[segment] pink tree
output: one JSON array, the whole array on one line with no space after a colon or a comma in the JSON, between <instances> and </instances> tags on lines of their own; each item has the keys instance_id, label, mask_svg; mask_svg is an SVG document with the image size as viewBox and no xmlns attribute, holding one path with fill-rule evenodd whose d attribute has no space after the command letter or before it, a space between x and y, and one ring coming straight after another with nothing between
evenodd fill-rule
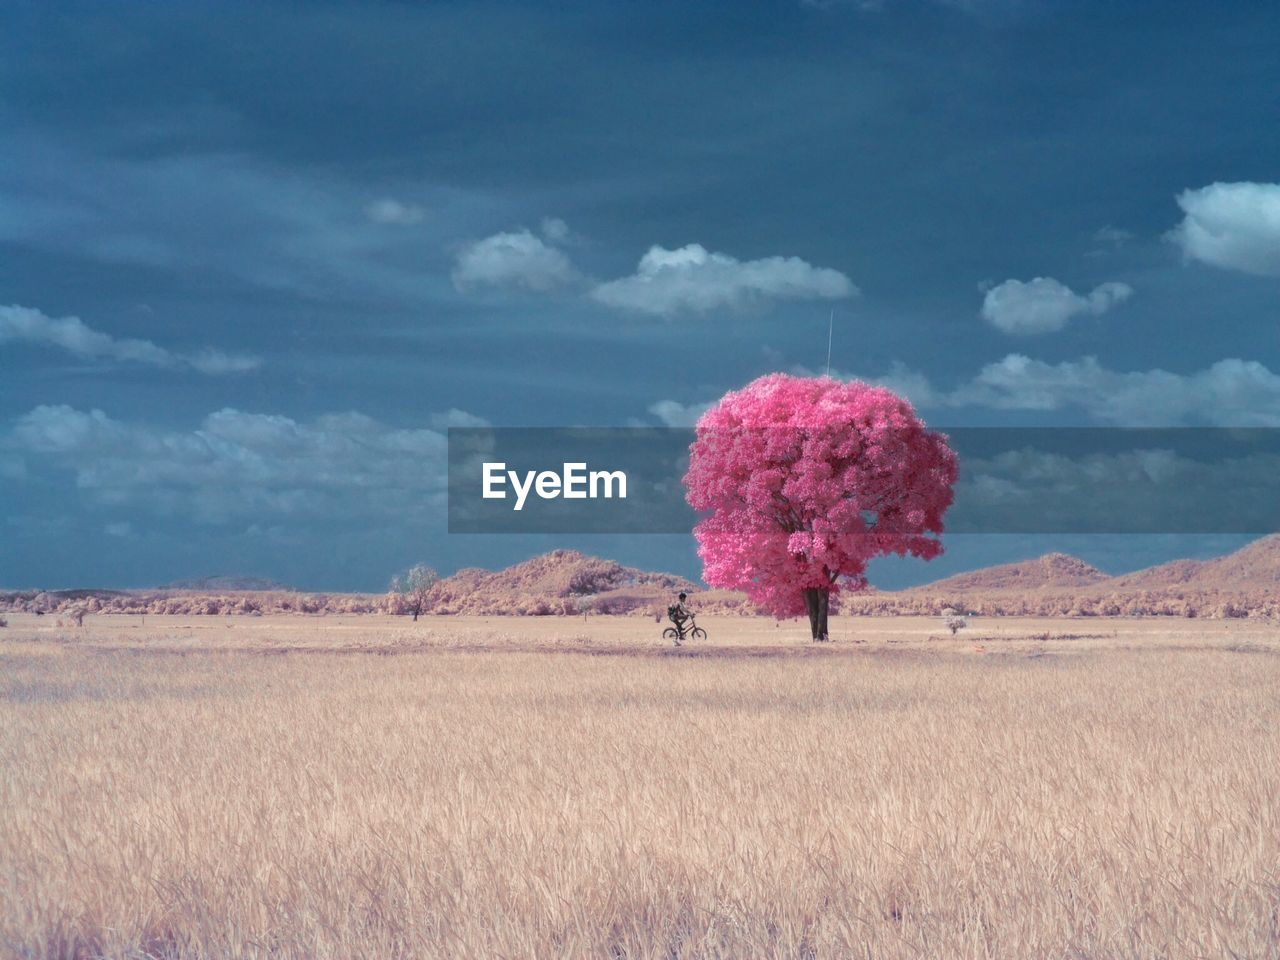
<instances>
[{"instance_id":1,"label":"pink tree","mask_svg":"<svg viewBox=\"0 0 1280 960\"><path fill-rule=\"evenodd\" d=\"M808 613L813 640L828 640L828 614L841 589L860 590L866 586L865 569L871 557L891 553L931 559L941 553L942 516L952 501L958 463L944 435L928 431L908 402L886 389L862 383L771 374L725 396L699 419L685 482L689 504L709 513L694 529L708 585L745 591L758 606L780 618Z\"/></svg>"}]
</instances>

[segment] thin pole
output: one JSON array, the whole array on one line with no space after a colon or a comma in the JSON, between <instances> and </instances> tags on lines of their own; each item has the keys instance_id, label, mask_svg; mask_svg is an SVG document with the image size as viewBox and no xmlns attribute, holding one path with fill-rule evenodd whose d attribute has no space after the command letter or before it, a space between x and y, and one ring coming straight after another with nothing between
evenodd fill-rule
<instances>
[{"instance_id":1,"label":"thin pole","mask_svg":"<svg viewBox=\"0 0 1280 960\"><path fill-rule=\"evenodd\" d=\"M828 350L826 368L826 377L830 377L831 364L832 342L834 314L834 309L832 308L829 319L829 327Z\"/></svg>"}]
</instances>

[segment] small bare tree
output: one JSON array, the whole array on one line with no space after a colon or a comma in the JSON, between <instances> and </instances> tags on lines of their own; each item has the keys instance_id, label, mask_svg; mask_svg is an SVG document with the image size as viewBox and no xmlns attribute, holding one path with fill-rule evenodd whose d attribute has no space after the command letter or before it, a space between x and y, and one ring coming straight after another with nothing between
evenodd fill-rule
<instances>
[{"instance_id":1,"label":"small bare tree","mask_svg":"<svg viewBox=\"0 0 1280 960\"><path fill-rule=\"evenodd\" d=\"M399 597L401 609L412 614L414 622L428 608L431 591L439 581L438 573L432 568L423 564L416 564L404 573L396 576L391 580L390 591Z\"/></svg>"},{"instance_id":2,"label":"small bare tree","mask_svg":"<svg viewBox=\"0 0 1280 960\"><path fill-rule=\"evenodd\" d=\"M967 622L964 616L951 609L948 609L943 611L943 623L950 631L953 636L960 630L968 626Z\"/></svg>"},{"instance_id":3,"label":"small bare tree","mask_svg":"<svg viewBox=\"0 0 1280 960\"><path fill-rule=\"evenodd\" d=\"M88 609L81 605L75 605L66 611L68 617L75 622L77 627L83 627L83 621Z\"/></svg>"}]
</instances>

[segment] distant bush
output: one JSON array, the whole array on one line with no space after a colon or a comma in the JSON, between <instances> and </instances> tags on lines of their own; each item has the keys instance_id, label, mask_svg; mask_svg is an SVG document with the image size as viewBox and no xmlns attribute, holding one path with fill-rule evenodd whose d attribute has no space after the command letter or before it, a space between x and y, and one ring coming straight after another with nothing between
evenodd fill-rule
<instances>
[{"instance_id":1,"label":"distant bush","mask_svg":"<svg viewBox=\"0 0 1280 960\"><path fill-rule=\"evenodd\" d=\"M404 573L393 577L389 587L387 601L389 610L397 614L411 614L414 621L430 609L433 593L440 580L438 573L432 568L419 562Z\"/></svg>"}]
</instances>

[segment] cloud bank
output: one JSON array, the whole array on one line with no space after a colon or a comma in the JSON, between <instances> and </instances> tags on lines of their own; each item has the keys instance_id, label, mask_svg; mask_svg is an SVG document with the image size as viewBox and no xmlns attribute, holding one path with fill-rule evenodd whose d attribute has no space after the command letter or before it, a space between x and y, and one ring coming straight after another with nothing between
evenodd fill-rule
<instances>
[{"instance_id":1,"label":"cloud bank","mask_svg":"<svg viewBox=\"0 0 1280 960\"><path fill-rule=\"evenodd\" d=\"M280 164L239 152L211 153L185 149L172 154L105 158L38 135L24 138L22 158L0 183L0 240L52 253L113 265L138 265L202 284L245 286L316 300L361 298L378 302L423 303L448 286L448 258L436 252L457 235L458 227L489 211L488 201L477 193L427 180L404 185L403 195L370 193L369 185L327 166Z\"/></svg>"},{"instance_id":2,"label":"cloud bank","mask_svg":"<svg viewBox=\"0 0 1280 960\"><path fill-rule=\"evenodd\" d=\"M100 410L82 411L66 405L42 405L19 417L3 440L3 447L36 463L45 463L74 474L77 487L94 502L105 505L129 504L162 514L184 516L209 525L266 515L317 518L396 518L428 521L440 515L446 488L446 425L484 425L485 420L454 409L432 418L438 428L395 428L358 412L327 414L305 423L282 415L255 414L228 408L209 414L195 430L171 430L113 419Z\"/></svg>"},{"instance_id":3,"label":"cloud bank","mask_svg":"<svg viewBox=\"0 0 1280 960\"><path fill-rule=\"evenodd\" d=\"M91 328L76 317L52 318L36 309L16 305L0 306L0 345L11 341L58 348L84 359L137 363L171 369L191 369L210 375L236 374L253 370L261 366L261 359L255 356L228 353L208 348L187 354L171 351L145 339L117 338Z\"/></svg>"},{"instance_id":4,"label":"cloud bank","mask_svg":"<svg viewBox=\"0 0 1280 960\"><path fill-rule=\"evenodd\" d=\"M895 362L884 375L855 375L833 370L836 379L857 379L894 390L919 408L937 410L968 408L1030 412L1081 411L1094 423L1118 426L1150 427L1172 426L1280 427L1280 375L1259 362L1230 357L1185 375L1158 369L1125 372L1109 369L1092 356L1052 364L1012 352L1000 360L983 366L978 373L950 390L938 389L925 374ZM686 404L668 399L650 405L649 413L666 426L690 426L713 402ZM815 371L796 365L791 372L801 376L816 376Z\"/></svg>"},{"instance_id":5,"label":"cloud bank","mask_svg":"<svg viewBox=\"0 0 1280 960\"><path fill-rule=\"evenodd\" d=\"M1280 426L1280 376L1258 362L1232 358L1220 360L1206 368L1186 375L1158 369L1124 372L1107 369L1092 357L1052 364L1011 353L1000 361L984 366L976 377L942 398L946 406L978 406L1002 410L1052 411L1070 408L1082 410L1097 421L1119 425L1150 426L1194 424L1224 426Z\"/></svg>"}]
</instances>

